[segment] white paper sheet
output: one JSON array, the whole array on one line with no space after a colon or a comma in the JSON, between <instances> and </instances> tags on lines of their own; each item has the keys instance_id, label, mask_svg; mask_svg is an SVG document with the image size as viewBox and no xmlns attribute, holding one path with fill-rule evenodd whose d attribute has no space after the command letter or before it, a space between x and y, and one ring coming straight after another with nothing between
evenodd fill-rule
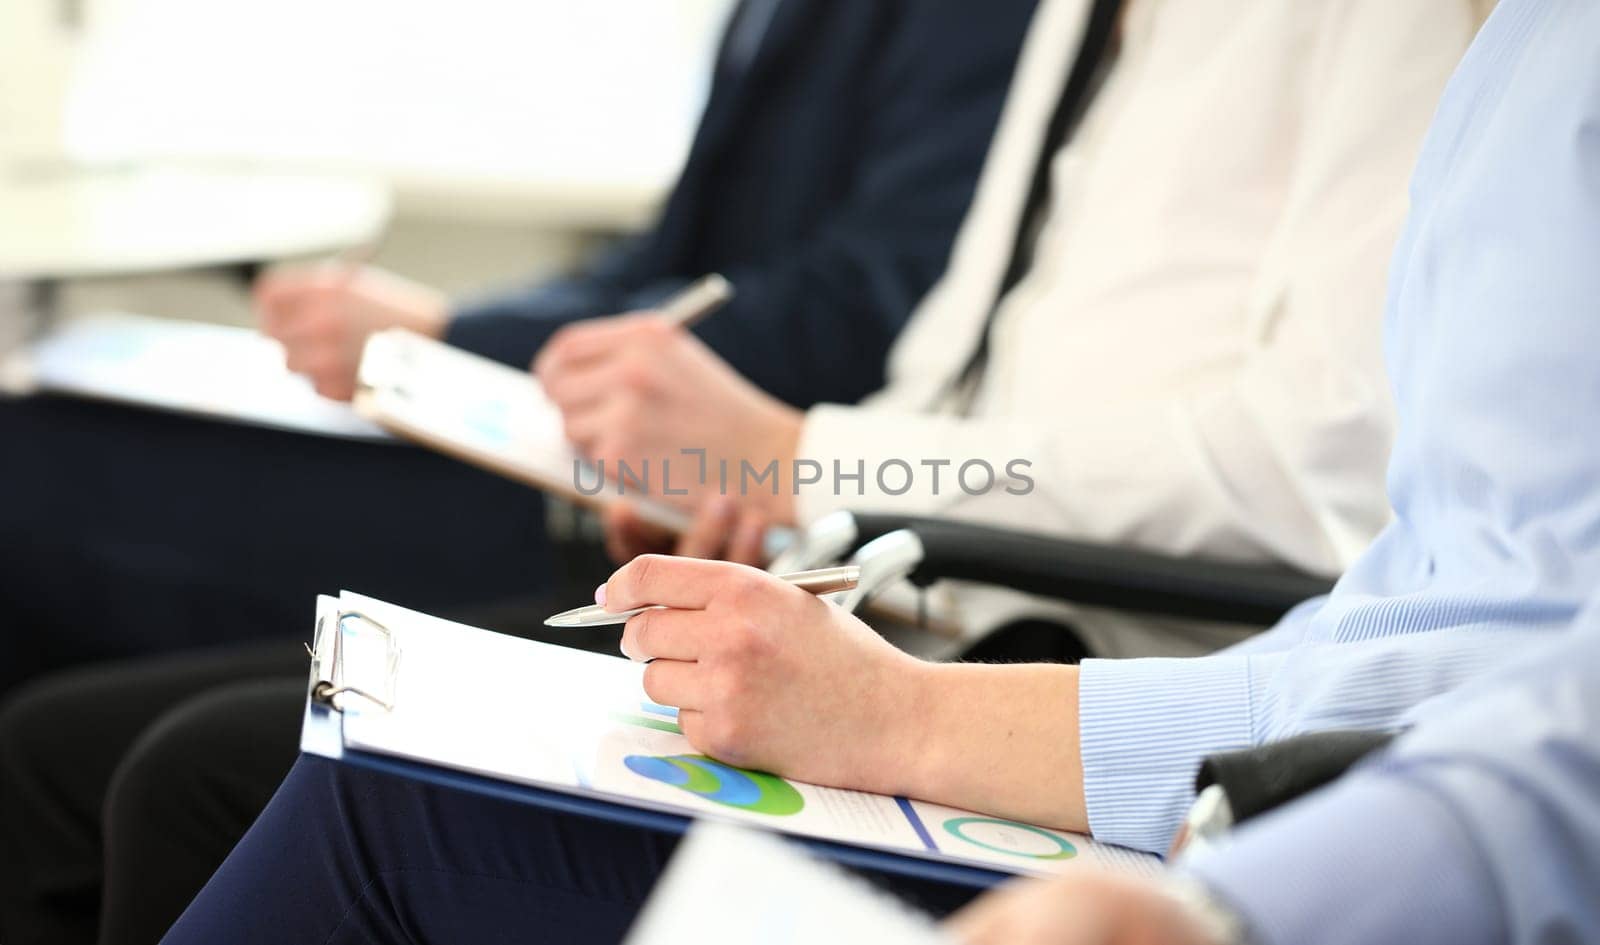
<instances>
[{"instance_id":1,"label":"white paper sheet","mask_svg":"<svg viewBox=\"0 0 1600 945\"><path fill-rule=\"evenodd\" d=\"M13 394L52 392L106 400L242 423L326 436L379 441L393 441L380 427L360 417L349 405L319 397L305 378L290 373L285 367L283 349L275 342L247 328L108 312L72 320L42 340L8 356L0 366L0 389Z\"/></svg>"},{"instance_id":2,"label":"white paper sheet","mask_svg":"<svg viewBox=\"0 0 1600 945\"><path fill-rule=\"evenodd\" d=\"M715 823L696 825L676 853L631 931L624 945L744 945L755 942L771 945L827 943L837 945L954 945L928 917L842 870L772 836Z\"/></svg>"}]
</instances>

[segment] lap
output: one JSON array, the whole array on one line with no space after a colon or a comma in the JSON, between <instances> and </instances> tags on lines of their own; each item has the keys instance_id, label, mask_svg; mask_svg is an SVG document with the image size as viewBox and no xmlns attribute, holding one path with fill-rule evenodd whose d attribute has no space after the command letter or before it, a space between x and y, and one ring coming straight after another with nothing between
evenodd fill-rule
<instances>
[{"instance_id":1,"label":"lap","mask_svg":"<svg viewBox=\"0 0 1600 945\"><path fill-rule=\"evenodd\" d=\"M181 913L258 816L298 756L298 725L304 704L305 678L299 674L237 682L193 696L160 717L140 735L114 774L105 803L105 877L101 908L101 943L146 943L156 941Z\"/></svg>"},{"instance_id":2,"label":"lap","mask_svg":"<svg viewBox=\"0 0 1600 945\"><path fill-rule=\"evenodd\" d=\"M31 673L89 659L128 656L232 640L304 634L314 594L350 588L432 611L523 593L539 585L551 566L538 492L418 448L315 437L71 399L40 397L0 403L0 442L25 444L0 463L0 628L9 656L0 663L0 692Z\"/></svg>"},{"instance_id":3,"label":"lap","mask_svg":"<svg viewBox=\"0 0 1600 945\"><path fill-rule=\"evenodd\" d=\"M169 943L315 941L332 943L447 942L612 942L621 940L676 846L677 835L429 785L304 755L264 813L165 940ZM953 910L976 891L872 877L937 912Z\"/></svg>"},{"instance_id":4,"label":"lap","mask_svg":"<svg viewBox=\"0 0 1600 945\"><path fill-rule=\"evenodd\" d=\"M594 820L558 815L537 808L436 787L304 756L250 831L169 934L167 942L509 942L599 942L619 940L676 844L676 837Z\"/></svg>"},{"instance_id":5,"label":"lap","mask_svg":"<svg viewBox=\"0 0 1600 945\"><path fill-rule=\"evenodd\" d=\"M81 940L93 937L94 914L101 900L104 812L115 771L146 728L199 693L232 680L282 672L305 663L299 642L288 641L120 664L88 666L37 680L14 692L0 707L0 927L19 941ZM148 769L154 777L146 783L174 785L180 770L169 756ZM279 777L293 759L293 720L284 729L290 740L280 757ZM206 747L189 741L184 749L214 765L221 758ZM169 921L210 873L208 867L167 914ZM236 839L265 798L245 813L231 836ZM212 867L226 853L226 845L210 858ZM161 867L151 862L149 876Z\"/></svg>"},{"instance_id":6,"label":"lap","mask_svg":"<svg viewBox=\"0 0 1600 945\"><path fill-rule=\"evenodd\" d=\"M290 639L196 651L181 655L85 666L36 679L0 703L0 757L14 776L18 768L49 769L48 780L58 786L86 785L87 801L97 807L111 772L141 733L160 716L203 691L241 679L303 672L305 657L299 642Z\"/></svg>"}]
</instances>

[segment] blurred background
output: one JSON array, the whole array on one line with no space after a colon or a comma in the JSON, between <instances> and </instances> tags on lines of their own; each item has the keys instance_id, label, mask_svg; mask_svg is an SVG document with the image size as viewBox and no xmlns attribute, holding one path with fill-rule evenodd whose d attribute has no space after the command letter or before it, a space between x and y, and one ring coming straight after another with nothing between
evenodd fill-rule
<instances>
[{"instance_id":1,"label":"blurred background","mask_svg":"<svg viewBox=\"0 0 1600 945\"><path fill-rule=\"evenodd\" d=\"M110 309L237 323L249 322L241 265L334 252L384 234L375 262L458 295L532 280L575 259L595 243L639 227L651 217L682 160L707 88L709 58L731 0L277 0L269 4L222 0L8 0L0 6L0 289L7 312L43 303L59 317ZM20 319L7 316L5 330L16 333Z\"/></svg>"}]
</instances>

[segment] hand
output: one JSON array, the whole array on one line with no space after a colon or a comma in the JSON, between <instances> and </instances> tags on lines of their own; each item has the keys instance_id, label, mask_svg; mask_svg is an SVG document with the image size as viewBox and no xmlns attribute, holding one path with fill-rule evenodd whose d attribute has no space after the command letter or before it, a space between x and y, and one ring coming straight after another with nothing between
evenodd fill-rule
<instances>
[{"instance_id":1,"label":"hand","mask_svg":"<svg viewBox=\"0 0 1600 945\"><path fill-rule=\"evenodd\" d=\"M364 343L371 333L398 326L435 338L442 337L448 319L449 301L438 291L379 269L329 263L311 267L276 270L258 279L253 293L262 331L285 346L288 370L308 376L319 394L337 400L350 400L353 396Z\"/></svg>"},{"instance_id":2,"label":"hand","mask_svg":"<svg viewBox=\"0 0 1600 945\"><path fill-rule=\"evenodd\" d=\"M1186 907L1152 880L1118 875L1086 868L1048 879L1017 881L985 895L956 914L947 923L948 930L964 945L1218 945L1204 924Z\"/></svg>"},{"instance_id":3,"label":"hand","mask_svg":"<svg viewBox=\"0 0 1600 945\"><path fill-rule=\"evenodd\" d=\"M670 486L688 490L687 502L692 505L721 490L720 462L728 462L728 493L740 496L746 505L763 510L771 522L790 524L793 520L792 474L803 415L749 383L690 333L646 312L584 321L561 329L541 350L533 366L548 395L563 414L566 435L579 451L606 467L607 475L616 479L617 461L624 461L637 473L648 459L654 489L660 489L662 461L670 461ZM741 460L750 462L752 473L747 489L740 489ZM778 478L754 479L776 460ZM701 459L682 451L705 449L703 482Z\"/></svg>"},{"instance_id":4,"label":"hand","mask_svg":"<svg viewBox=\"0 0 1600 945\"><path fill-rule=\"evenodd\" d=\"M624 501L608 505L602 514L607 552L620 565L642 554L675 554L683 557L726 560L757 567L765 565L764 541L767 528L765 513L759 508L743 507L734 497L713 495L697 509L690 529L679 535L644 520L631 503Z\"/></svg>"},{"instance_id":5,"label":"hand","mask_svg":"<svg viewBox=\"0 0 1600 945\"><path fill-rule=\"evenodd\" d=\"M721 760L821 784L887 793L905 793L907 778L925 747L926 664L894 648L864 624L837 607L759 570L730 563L646 555L621 568L596 595L613 612L657 603L674 609L646 611L628 620L622 642L625 655L647 662L643 686L651 700L679 708L682 732L696 749Z\"/></svg>"}]
</instances>

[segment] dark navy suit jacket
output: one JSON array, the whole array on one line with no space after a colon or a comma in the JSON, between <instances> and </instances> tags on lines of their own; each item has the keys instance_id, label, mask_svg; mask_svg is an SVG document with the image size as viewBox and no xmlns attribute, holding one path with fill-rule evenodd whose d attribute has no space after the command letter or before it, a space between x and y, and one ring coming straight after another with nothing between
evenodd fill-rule
<instances>
[{"instance_id":1,"label":"dark navy suit jacket","mask_svg":"<svg viewBox=\"0 0 1600 945\"><path fill-rule=\"evenodd\" d=\"M944 268L953 238L970 200L1036 0L781 0L750 63L736 71L722 59L684 170L655 227L595 259L581 274L462 309L448 333L452 344L524 367L554 330L573 319L648 307L702 273L720 271L736 283L737 297L727 308L695 330L742 374L789 403L802 407L821 401L850 402L882 386L887 350L914 306Z\"/></svg>"}]
</instances>

